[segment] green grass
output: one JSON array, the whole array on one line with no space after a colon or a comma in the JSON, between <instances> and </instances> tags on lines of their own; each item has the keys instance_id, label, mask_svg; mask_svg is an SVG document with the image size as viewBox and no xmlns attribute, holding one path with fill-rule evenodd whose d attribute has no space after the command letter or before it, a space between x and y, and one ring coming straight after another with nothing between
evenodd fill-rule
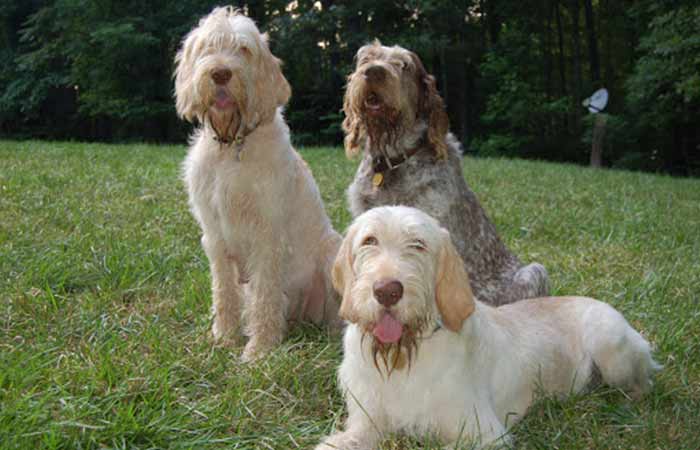
<instances>
[{"instance_id":1,"label":"green grass","mask_svg":"<svg viewBox=\"0 0 700 450\"><path fill-rule=\"evenodd\" d=\"M334 372L342 356L338 340L311 326L294 329L284 345L257 365L243 365L237 359L241 349L214 348L209 340L209 267L199 244L199 231L189 213L179 170L185 146L111 145L0 141L0 448L191 448L290 449L311 447L343 419L344 408L336 388ZM555 294L583 294L603 299L618 308L657 347L657 359L665 365L653 392L640 402L631 402L621 393L604 387L564 401L544 398L514 430L517 449L700 449L700 224L700 181L537 162L466 158L465 175L511 249L527 261L543 261L550 273ZM306 149L301 152L313 170L336 229L343 230L349 221L344 194L356 167L337 149ZM437 448L403 438L385 442L383 449Z\"/></svg>"}]
</instances>

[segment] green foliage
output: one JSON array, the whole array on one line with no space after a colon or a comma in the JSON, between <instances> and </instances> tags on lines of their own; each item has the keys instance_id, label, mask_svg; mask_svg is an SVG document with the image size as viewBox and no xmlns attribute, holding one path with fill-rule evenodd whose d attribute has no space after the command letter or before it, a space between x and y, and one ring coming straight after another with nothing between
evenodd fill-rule
<instances>
[{"instance_id":1,"label":"green foliage","mask_svg":"<svg viewBox=\"0 0 700 450\"><path fill-rule=\"evenodd\" d=\"M686 175L700 173L700 136L695 125L700 121L700 79L698 7L695 1L641 0L628 5L623 2L583 0L520 2L509 0L407 0L390 2L321 0L252 0L234 2L270 34L272 51L284 61L284 72L294 92L286 111L295 142L305 145L340 144L343 90L357 48L377 38L387 45L400 44L417 52L436 80L447 106L452 130L472 153L487 155L507 155L587 163L589 121L580 101L604 85L612 95L607 111L626 125L610 133L603 159L608 166L627 161L655 161L653 165L635 163L631 165ZM184 142L191 126L176 119L172 96L172 60L181 39L213 5L210 1L117 0L0 0L0 58L7 62L0 69L0 132L7 135L96 140L143 140Z\"/></svg>"},{"instance_id":2,"label":"green foliage","mask_svg":"<svg viewBox=\"0 0 700 450\"><path fill-rule=\"evenodd\" d=\"M627 84L629 107L639 116L641 125L663 130L679 120L683 122L697 121L700 110L700 6L685 6L657 16L649 24L649 34L642 38L638 49L641 55Z\"/></svg>"},{"instance_id":3,"label":"green foliage","mask_svg":"<svg viewBox=\"0 0 700 450\"><path fill-rule=\"evenodd\" d=\"M612 167L622 169L655 172L662 171L664 162L656 150L649 151L638 145L638 127L629 123L628 116L604 113L600 113L606 115L604 146L604 152ZM582 141L586 149L591 149L594 124L597 116L591 114L583 118L584 131Z\"/></svg>"},{"instance_id":4,"label":"green foliage","mask_svg":"<svg viewBox=\"0 0 700 450\"><path fill-rule=\"evenodd\" d=\"M198 8L195 2L175 4L163 1L139 2L72 0L56 0L42 5L28 16L21 29L16 62L19 75L1 92L5 114L15 110L26 120L43 120L58 128L67 121L73 127L85 130L85 120L94 132L111 134L113 138L127 138L133 134L150 139L162 139L179 128L174 113L170 80L173 55L179 41L189 26L190 14Z\"/></svg>"},{"instance_id":5,"label":"green foliage","mask_svg":"<svg viewBox=\"0 0 700 450\"><path fill-rule=\"evenodd\" d=\"M471 146L480 155L493 157L518 155L522 149L532 143L528 138L514 135L513 134L503 135L495 133L491 133L486 140L473 139Z\"/></svg>"},{"instance_id":6,"label":"green foliage","mask_svg":"<svg viewBox=\"0 0 700 450\"><path fill-rule=\"evenodd\" d=\"M505 155L510 156L536 154L545 141L560 141L566 138L567 129L565 125L571 102L570 98L549 95L542 79L536 76L539 66L540 56L537 49L541 48L538 37L516 27L501 31L499 45L485 55L484 62L480 65L481 72L485 78L491 81L493 90L488 97L482 120L488 130L492 130L484 141L473 145L480 152L490 155Z\"/></svg>"},{"instance_id":7,"label":"green foliage","mask_svg":"<svg viewBox=\"0 0 700 450\"><path fill-rule=\"evenodd\" d=\"M7 61L14 61L17 65L10 64L4 65L3 77L6 81L5 87L1 93L0 102L0 114L7 116L13 113L19 113L31 119L39 114L39 109L49 96L51 91L67 85L66 66L62 63L61 46L59 36L62 31L62 24L58 24L51 20L46 20L46 10L41 10L33 14L21 31L15 29L7 31L12 33L16 39L9 43L2 49ZM47 27L41 31L48 44L32 51L21 53L17 51L17 47L23 44L27 48L36 44L38 38L31 30L37 30L43 26ZM19 19L20 13L19 8L13 8L6 11L8 21Z\"/></svg>"},{"instance_id":8,"label":"green foliage","mask_svg":"<svg viewBox=\"0 0 700 450\"><path fill-rule=\"evenodd\" d=\"M627 95L626 99L629 117L634 117L638 136L647 142L647 154L672 170L684 167L692 173L700 171L700 160L697 156L700 149L700 135L697 130L700 119L700 6L694 5L681 6L669 10L661 9L653 4L647 8L653 17L650 22L648 32L640 41L638 48L640 56L626 84Z\"/></svg>"}]
</instances>

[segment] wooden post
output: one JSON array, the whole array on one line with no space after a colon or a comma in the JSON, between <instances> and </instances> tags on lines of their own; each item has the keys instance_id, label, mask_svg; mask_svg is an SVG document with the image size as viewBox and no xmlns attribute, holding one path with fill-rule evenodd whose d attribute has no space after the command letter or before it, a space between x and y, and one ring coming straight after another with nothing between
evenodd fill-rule
<instances>
[{"instance_id":1,"label":"wooden post","mask_svg":"<svg viewBox=\"0 0 700 450\"><path fill-rule=\"evenodd\" d=\"M592 147L590 159L590 166L598 168L602 166L602 155L607 118L607 114L599 113L595 117L592 141Z\"/></svg>"}]
</instances>

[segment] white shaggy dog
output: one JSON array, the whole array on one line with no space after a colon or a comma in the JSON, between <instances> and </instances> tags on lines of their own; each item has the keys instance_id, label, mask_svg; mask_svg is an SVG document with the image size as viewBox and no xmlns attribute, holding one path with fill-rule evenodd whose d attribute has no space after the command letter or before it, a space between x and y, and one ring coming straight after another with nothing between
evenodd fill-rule
<instances>
[{"instance_id":1,"label":"white shaggy dog","mask_svg":"<svg viewBox=\"0 0 700 450\"><path fill-rule=\"evenodd\" d=\"M375 449L384 433L400 432L419 437L432 435L451 448L469 443L479 446L508 442L507 429L523 416L541 387L544 392L563 395L583 390L597 373L604 382L639 395L651 388L651 376L659 367L651 357L649 345L612 306L590 298L576 297L546 298L524 300L496 308L474 300L465 270L448 233L432 218L419 210L403 206L373 208L356 219L342 244L333 269L333 283L343 295L340 315L350 322L344 336L344 358L338 372L349 415L344 430L325 439L316 449Z\"/></svg>"},{"instance_id":2,"label":"white shaggy dog","mask_svg":"<svg viewBox=\"0 0 700 450\"><path fill-rule=\"evenodd\" d=\"M280 61L270 53L266 36L260 34L253 21L231 8L215 8L185 38L176 58L175 82L177 111L183 118L201 123L191 140L191 146L184 164L184 175L192 211L203 231L202 244L210 262L213 297L213 334L216 339L232 336L238 329L242 315L249 340L243 354L244 361L256 358L274 347L283 338L288 320L304 319L337 325L337 305L330 281L330 267L341 240L326 215L318 189L307 166L291 146L288 128L280 111L290 98L290 88L280 69Z\"/></svg>"}]
</instances>

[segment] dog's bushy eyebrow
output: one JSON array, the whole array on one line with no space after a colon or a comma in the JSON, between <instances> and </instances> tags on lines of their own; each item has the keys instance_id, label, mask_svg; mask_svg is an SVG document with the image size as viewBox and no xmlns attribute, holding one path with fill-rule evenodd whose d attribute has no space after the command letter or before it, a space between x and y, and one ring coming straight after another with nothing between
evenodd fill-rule
<instances>
[{"instance_id":1,"label":"dog's bushy eyebrow","mask_svg":"<svg viewBox=\"0 0 700 450\"><path fill-rule=\"evenodd\" d=\"M413 242L418 241L425 242L425 239L419 234L414 232L408 231L409 232L404 232L402 237L402 241L407 242Z\"/></svg>"},{"instance_id":2,"label":"dog's bushy eyebrow","mask_svg":"<svg viewBox=\"0 0 700 450\"><path fill-rule=\"evenodd\" d=\"M401 224L401 232L405 239L411 239L415 240L417 239L425 241L429 238L430 234L433 230L425 224L420 222L412 221L408 221Z\"/></svg>"}]
</instances>

